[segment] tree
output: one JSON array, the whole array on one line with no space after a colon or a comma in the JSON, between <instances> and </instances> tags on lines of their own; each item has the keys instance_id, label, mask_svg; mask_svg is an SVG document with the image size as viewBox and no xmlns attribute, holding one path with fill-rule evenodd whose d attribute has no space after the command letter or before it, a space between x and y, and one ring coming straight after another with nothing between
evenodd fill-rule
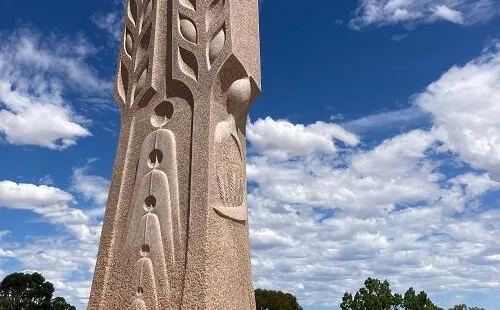
<instances>
[{"instance_id":1,"label":"tree","mask_svg":"<svg viewBox=\"0 0 500 310\"><path fill-rule=\"evenodd\" d=\"M52 306L52 310L75 310L77 309L73 306L67 303L65 299L62 297L57 297L53 299L52 300L51 304Z\"/></svg>"},{"instance_id":2,"label":"tree","mask_svg":"<svg viewBox=\"0 0 500 310\"><path fill-rule=\"evenodd\" d=\"M256 310L303 310L303 308L299 305L295 296L289 293L286 293L279 291L257 289L255 290L256 306Z\"/></svg>"},{"instance_id":3,"label":"tree","mask_svg":"<svg viewBox=\"0 0 500 310\"><path fill-rule=\"evenodd\" d=\"M359 289L354 296L347 292L344 295L340 306L342 310L443 310L433 304L424 291L421 291L417 296L414 289L410 287L403 296L397 293L393 295L391 291L389 282L385 279L383 283L377 279L368 278L364 283L365 287Z\"/></svg>"},{"instance_id":4,"label":"tree","mask_svg":"<svg viewBox=\"0 0 500 310\"><path fill-rule=\"evenodd\" d=\"M340 306L342 310L393 310L400 309L399 307L402 301L402 296L399 294L392 295L389 282L385 279L384 283L377 279L368 278L364 283L365 287L359 289L354 296L351 294L346 292L342 298L342 302Z\"/></svg>"},{"instance_id":5,"label":"tree","mask_svg":"<svg viewBox=\"0 0 500 310\"><path fill-rule=\"evenodd\" d=\"M424 291L421 291L417 296L414 289L411 286L407 291L404 296L403 303L403 309L408 310L439 310L442 308L435 306Z\"/></svg>"},{"instance_id":6,"label":"tree","mask_svg":"<svg viewBox=\"0 0 500 310\"><path fill-rule=\"evenodd\" d=\"M67 303L64 299L59 297L54 299L52 297L54 290L54 286L49 282L39 273L28 274L20 273L14 273L5 277L0 284L0 309L5 310L76 310L76 308Z\"/></svg>"}]
</instances>

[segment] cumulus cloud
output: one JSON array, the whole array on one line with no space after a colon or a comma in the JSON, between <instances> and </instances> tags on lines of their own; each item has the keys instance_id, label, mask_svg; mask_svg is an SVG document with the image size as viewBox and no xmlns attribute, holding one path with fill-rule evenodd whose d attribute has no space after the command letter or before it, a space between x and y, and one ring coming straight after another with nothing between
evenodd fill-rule
<instances>
[{"instance_id":1,"label":"cumulus cloud","mask_svg":"<svg viewBox=\"0 0 500 310\"><path fill-rule=\"evenodd\" d=\"M470 291L491 294L500 286L497 264L500 251L500 212L496 209L497 202L485 199L487 194L500 191L498 154L500 133L497 120L500 89L499 52L495 47L465 65L452 67L439 79L413 98L414 110L423 110L432 120L433 128L412 130L388 138L373 147L367 147L362 143L335 146L335 151L326 152L317 146L312 153L306 150L310 145L297 143L294 154L301 154L293 158L274 156L263 150L249 157L247 171L249 180L254 184L249 194L254 278L257 286L273 289L278 287L297 294L302 304L338 305L343 292L356 290L368 276L389 279L395 290L404 292L409 286L434 294L465 294ZM257 141L261 145L272 145L276 128L261 126ZM400 119L398 115L379 115L363 119L356 123L374 126L386 117ZM309 128L310 125L286 124L295 128ZM250 144L254 143L253 136L248 135ZM302 131L294 134L300 140Z\"/></svg>"},{"instance_id":2,"label":"cumulus cloud","mask_svg":"<svg viewBox=\"0 0 500 310\"><path fill-rule=\"evenodd\" d=\"M67 88L77 92L84 91L88 94L99 94L112 88L110 82L101 79L95 70L86 63L86 59L98 50L81 36L72 39L52 35L48 35L42 39L42 34L26 29L18 29L10 33L4 33L0 34L3 43L0 49L0 134L6 142L19 145L35 145L55 149L63 149L75 144L77 139L89 136L88 126L91 122L75 112L70 105L64 98L63 93Z\"/></svg>"},{"instance_id":3,"label":"cumulus cloud","mask_svg":"<svg viewBox=\"0 0 500 310\"><path fill-rule=\"evenodd\" d=\"M267 117L268 118L258 120L248 125L247 133L249 141L251 141L252 149L258 152L263 152L271 156L279 158L285 158L308 155L317 152L331 155L337 151L334 140L341 141L349 145L357 145L360 139L354 134L347 131L340 126L332 123L317 122L313 124L305 126L300 124L293 124L285 120L277 120Z\"/></svg>"},{"instance_id":4,"label":"cumulus cloud","mask_svg":"<svg viewBox=\"0 0 500 310\"><path fill-rule=\"evenodd\" d=\"M355 12L355 16L350 22L350 27L358 30L364 27L371 26L380 26L392 24L398 24L413 25L421 23L429 23L437 21L445 21L457 24L472 24L488 20L498 13L498 5L492 0L407 0L359 0L357 8Z\"/></svg>"},{"instance_id":5,"label":"cumulus cloud","mask_svg":"<svg viewBox=\"0 0 500 310\"><path fill-rule=\"evenodd\" d=\"M83 210L71 206L75 201L74 197L66 191L52 186L28 184L20 184L9 181L0 181L0 207L15 209L29 210L41 216L46 222L64 230L65 234L48 236L36 235L28 238L21 244L17 242L9 242L10 232L0 232L1 245L0 250L0 257L17 261L25 272L40 272L55 285L56 293L66 297L80 308L83 308L89 295L90 280L93 270L101 228L101 224Z\"/></svg>"},{"instance_id":6,"label":"cumulus cloud","mask_svg":"<svg viewBox=\"0 0 500 310\"><path fill-rule=\"evenodd\" d=\"M463 66L455 66L442 75L440 79L428 86L426 90L415 98L415 103L420 107L432 115L437 134L444 143L447 149L458 154L462 160L479 169L484 169L490 172L494 177L500 177L500 126L497 116L500 112L500 50L495 46L493 50L486 53Z\"/></svg>"},{"instance_id":7,"label":"cumulus cloud","mask_svg":"<svg viewBox=\"0 0 500 310\"><path fill-rule=\"evenodd\" d=\"M74 208L68 205L75 200L72 195L58 188L50 186L18 183L3 180L5 181L0 181L0 207L4 207L14 209L29 210L40 215L51 223L62 225L80 238L85 239L88 235L84 227L92 222L90 217L81 210Z\"/></svg>"}]
</instances>

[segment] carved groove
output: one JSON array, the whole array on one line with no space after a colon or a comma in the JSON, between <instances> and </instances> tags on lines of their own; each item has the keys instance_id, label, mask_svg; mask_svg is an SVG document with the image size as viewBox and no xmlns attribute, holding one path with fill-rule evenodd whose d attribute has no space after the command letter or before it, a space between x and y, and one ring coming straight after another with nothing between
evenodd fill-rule
<instances>
[{"instance_id":1,"label":"carved groove","mask_svg":"<svg viewBox=\"0 0 500 310\"><path fill-rule=\"evenodd\" d=\"M128 12L128 16L129 18L133 23L135 25L137 24L138 10L136 0L130 0L129 3Z\"/></svg>"},{"instance_id":2,"label":"carved groove","mask_svg":"<svg viewBox=\"0 0 500 310\"><path fill-rule=\"evenodd\" d=\"M135 94L137 96L142 90L146 83L148 71L148 68L147 63L142 70L140 76L137 81L137 86Z\"/></svg>"},{"instance_id":3,"label":"carved groove","mask_svg":"<svg viewBox=\"0 0 500 310\"><path fill-rule=\"evenodd\" d=\"M142 38L140 43L141 45L141 47L144 52L147 51L148 48L150 44L152 29L151 25L145 32Z\"/></svg>"},{"instance_id":4,"label":"carved groove","mask_svg":"<svg viewBox=\"0 0 500 310\"><path fill-rule=\"evenodd\" d=\"M184 73L192 78L196 81L197 81L198 77L198 63L195 55L191 52L181 47L179 47L179 58L180 62L179 64L181 69Z\"/></svg>"},{"instance_id":5,"label":"carved groove","mask_svg":"<svg viewBox=\"0 0 500 310\"><path fill-rule=\"evenodd\" d=\"M152 14L153 2L155 0L150 0L148 3L146 8L144 12L143 23L143 27L150 19Z\"/></svg>"},{"instance_id":6,"label":"carved groove","mask_svg":"<svg viewBox=\"0 0 500 310\"><path fill-rule=\"evenodd\" d=\"M129 76L128 71L126 67L122 62L120 65L120 69L118 80L119 78L118 85L118 92L124 103L126 101L127 91L128 93Z\"/></svg>"}]
</instances>

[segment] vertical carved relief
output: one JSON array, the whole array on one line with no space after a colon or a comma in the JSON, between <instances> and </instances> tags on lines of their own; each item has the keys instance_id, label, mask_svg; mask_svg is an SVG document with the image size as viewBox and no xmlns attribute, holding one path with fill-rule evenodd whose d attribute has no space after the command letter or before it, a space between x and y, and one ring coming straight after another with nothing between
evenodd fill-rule
<instances>
[{"instance_id":1,"label":"vertical carved relief","mask_svg":"<svg viewBox=\"0 0 500 310\"><path fill-rule=\"evenodd\" d=\"M150 56L155 53L152 39L162 25L157 24L156 16L156 8L157 2L162 0L129 0L127 8L125 23L124 36L122 46L120 69L120 74L118 74L115 89L118 94L118 100L122 106L129 108L139 104L143 106L147 105L160 90L159 87L161 78L153 76L159 72L153 69L160 64L153 62Z\"/></svg>"},{"instance_id":2,"label":"vertical carved relief","mask_svg":"<svg viewBox=\"0 0 500 310\"><path fill-rule=\"evenodd\" d=\"M251 100L259 92L260 80L256 18L258 0L127 0L125 19L114 93L122 111L122 134L113 181L89 306L89 310L115 309L166 310L221 309L222 301L229 309L254 310L249 255L245 254L247 234L247 217L244 119ZM246 274L243 280L230 278L237 270ZM239 301L231 302L232 296L240 296ZM221 287L213 290L213 283Z\"/></svg>"},{"instance_id":3,"label":"vertical carved relief","mask_svg":"<svg viewBox=\"0 0 500 310\"><path fill-rule=\"evenodd\" d=\"M238 221L247 221L247 208L244 197L246 196L245 187L245 180L243 151L241 142L239 138L238 131L235 121L235 117L237 117L244 111L250 100L251 94L251 86L248 78L244 78L233 82L225 94L225 101L228 115L226 120L217 124L214 135L216 160L216 175L221 204L213 208L222 216Z\"/></svg>"}]
</instances>

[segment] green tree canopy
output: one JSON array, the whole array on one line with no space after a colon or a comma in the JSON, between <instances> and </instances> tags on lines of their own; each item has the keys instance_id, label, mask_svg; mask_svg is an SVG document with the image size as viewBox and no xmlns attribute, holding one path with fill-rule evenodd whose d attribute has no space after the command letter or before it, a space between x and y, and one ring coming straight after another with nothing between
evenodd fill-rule
<instances>
[{"instance_id":1,"label":"green tree canopy","mask_svg":"<svg viewBox=\"0 0 500 310\"><path fill-rule=\"evenodd\" d=\"M398 307L401 303L402 299L401 295L397 294L393 295L391 291L389 282L385 279L384 283L377 279L368 278L364 283L365 287L359 289L354 296L350 293L345 293L342 299L342 302L340 306L342 310L388 310L399 309Z\"/></svg>"},{"instance_id":2,"label":"green tree canopy","mask_svg":"<svg viewBox=\"0 0 500 310\"><path fill-rule=\"evenodd\" d=\"M417 296L414 288L409 288L403 296L399 294L392 294L389 283L386 279L382 282L377 279L368 278L364 283L364 287L359 289L353 296L351 293L346 292L342 298L342 302L340 306L342 310L442 310L442 309L434 305L428 297L426 293L422 290Z\"/></svg>"},{"instance_id":3,"label":"green tree canopy","mask_svg":"<svg viewBox=\"0 0 500 310\"><path fill-rule=\"evenodd\" d=\"M257 289L255 290L256 306L256 310L303 310L303 308L299 305L295 296L289 293L286 293L279 291Z\"/></svg>"},{"instance_id":4,"label":"green tree canopy","mask_svg":"<svg viewBox=\"0 0 500 310\"><path fill-rule=\"evenodd\" d=\"M411 286L406 292L404 296L403 303L403 309L408 310L437 310L441 309L433 304L424 291L421 291L417 296L414 289Z\"/></svg>"},{"instance_id":5,"label":"green tree canopy","mask_svg":"<svg viewBox=\"0 0 500 310\"><path fill-rule=\"evenodd\" d=\"M52 299L54 289L53 284L49 282L39 273L28 274L20 273L14 273L5 277L0 284L0 309L5 310L76 310L76 308L67 303L63 298L59 297Z\"/></svg>"}]
</instances>

